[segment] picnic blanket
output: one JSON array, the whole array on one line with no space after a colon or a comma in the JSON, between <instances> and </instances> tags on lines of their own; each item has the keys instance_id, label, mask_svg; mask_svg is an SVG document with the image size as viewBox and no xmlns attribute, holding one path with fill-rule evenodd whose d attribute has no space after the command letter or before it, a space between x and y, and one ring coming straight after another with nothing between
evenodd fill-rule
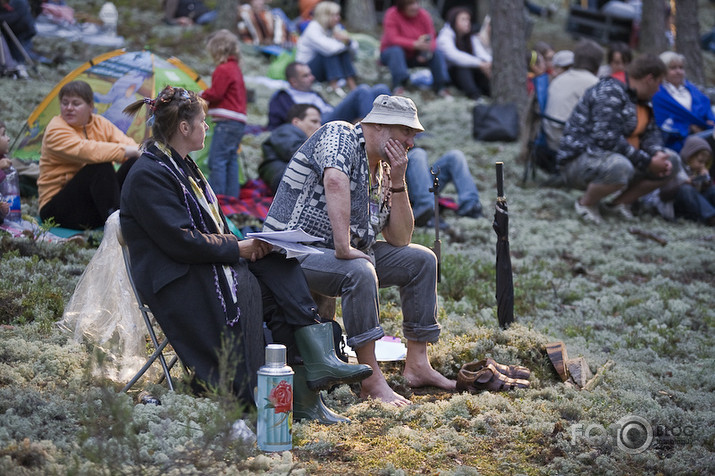
<instances>
[{"instance_id":1,"label":"picnic blanket","mask_svg":"<svg viewBox=\"0 0 715 476\"><path fill-rule=\"evenodd\" d=\"M10 234L13 238L26 237L33 237L38 241L48 242L53 243L66 241L73 236L83 233L81 230L72 230L61 228L52 228L48 230L43 230L37 222L23 220L16 222L6 220L0 225L0 229Z\"/></svg>"},{"instance_id":2,"label":"picnic blanket","mask_svg":"<svg viewBox=\"0 0 715 476\"><path fill-rule=\"evenodd\" d=\"M260 179L253 179L242 185L238 198L224 195L217 195L223 213L227 216L238 214L253 216L264 222L273 199L270 193L269 187Z\"/></svg>"}]
</instances>

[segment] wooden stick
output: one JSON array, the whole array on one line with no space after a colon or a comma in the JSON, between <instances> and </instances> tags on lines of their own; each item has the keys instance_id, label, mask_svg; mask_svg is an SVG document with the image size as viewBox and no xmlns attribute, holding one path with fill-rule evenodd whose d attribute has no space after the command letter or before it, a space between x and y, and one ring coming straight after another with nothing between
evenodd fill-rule
<instances>
[{"instance_id":1,"label":"wooden stick","mask_svg":"<svg viewBox=\"0 0 715 476\"><path fill-rule=\"evenodd\" d=\"M666 239L654 233L638 228L634 227L630 227L628 230L631 234L643 236L644 237L655 241L663 246L666 246L668 242Z\"/></svg>"},{"instance_id":2,"label":"wooden stick","mask_svg":"<svg viewBox=\"0 0 715 476\"><path fill-rule=\"evenodd\" d=\"M609 359L597 372L595 376L587 382L583 389L589 391L593 390L600 382L603 378L605 372L609 370L615 366L615 362Z\"/></svg>"}]
</instances>

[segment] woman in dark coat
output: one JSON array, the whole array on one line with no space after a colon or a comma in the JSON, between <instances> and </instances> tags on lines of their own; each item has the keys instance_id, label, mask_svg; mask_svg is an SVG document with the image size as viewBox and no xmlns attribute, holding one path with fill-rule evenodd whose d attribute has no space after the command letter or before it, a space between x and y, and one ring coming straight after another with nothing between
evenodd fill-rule
<instances>
[{"instance_id":1,"label":"woman in dark coat","mask_svg":"<svg viewBox=\"0 0 715 476\"><path fill-rule=\"evenodd\" d=\"M206 103L192 91L167 86L155 100L146 99L130 105L125 111L135 114L145 103L152 116L152 139L126 178L121 195L120 220L122 231L130 251L132 275L142 298L149 307L183 363L193 370L197 387L216 388L220 382L232 381L232 391L244 402L252 402L255 373L263 358L262 314L274 331L274 339L288 347L290 360L299 350L306 367L308 387L312 390L325 388L338 382L355 382L370 375L369 367L345 364L335 357L331 324L321 324L302 272L296 260L271 252L270 244L254 239L240 240L230 232L215 195L189 153L203 148L206 130Z\"/></svg>"}]
</instances>

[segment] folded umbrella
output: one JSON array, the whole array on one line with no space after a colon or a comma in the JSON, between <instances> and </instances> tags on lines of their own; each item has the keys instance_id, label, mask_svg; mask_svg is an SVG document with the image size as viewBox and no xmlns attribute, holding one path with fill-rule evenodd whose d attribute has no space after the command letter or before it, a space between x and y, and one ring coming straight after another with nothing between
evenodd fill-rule
<instances>
[{"instance_id":1,"label":"folded umbrella","mask_svg":"<svg viewBox=\"0 0 715 476\"><path fill-rule=\"evenodd\" d=\"M496 254L496 288L497 314L499 326L505 330L514 320L513 308L514 304L514 295L513 280L508 237L508 208L503 189L503 162L496 162L497 196L493 226L497 235Z\"/></svg>"}]
</instances>

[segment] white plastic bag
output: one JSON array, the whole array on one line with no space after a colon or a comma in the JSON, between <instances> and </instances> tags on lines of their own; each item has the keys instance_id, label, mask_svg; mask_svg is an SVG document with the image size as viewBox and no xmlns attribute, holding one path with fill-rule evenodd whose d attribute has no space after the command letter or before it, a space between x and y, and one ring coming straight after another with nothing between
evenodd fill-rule
<instances>
[{"instance_id":1,"label":"white plastic bag","mask_svg":"<svg viewBox=\"0 0 715 476\"><path fill-rule=\"evenodd\" d=\"M146 327L128 277L117 235L120 229L119 220L119 210L110 215L105 225L102 242L80 278L73 294L65 309L62 320L58 324L63 328L73 333L76 340L80 342L84 341L102 350L107 355L99 370L103 376L119 382L127 382L138 371L148 358L146 347Z\"/></svg>"}]
</instances>

